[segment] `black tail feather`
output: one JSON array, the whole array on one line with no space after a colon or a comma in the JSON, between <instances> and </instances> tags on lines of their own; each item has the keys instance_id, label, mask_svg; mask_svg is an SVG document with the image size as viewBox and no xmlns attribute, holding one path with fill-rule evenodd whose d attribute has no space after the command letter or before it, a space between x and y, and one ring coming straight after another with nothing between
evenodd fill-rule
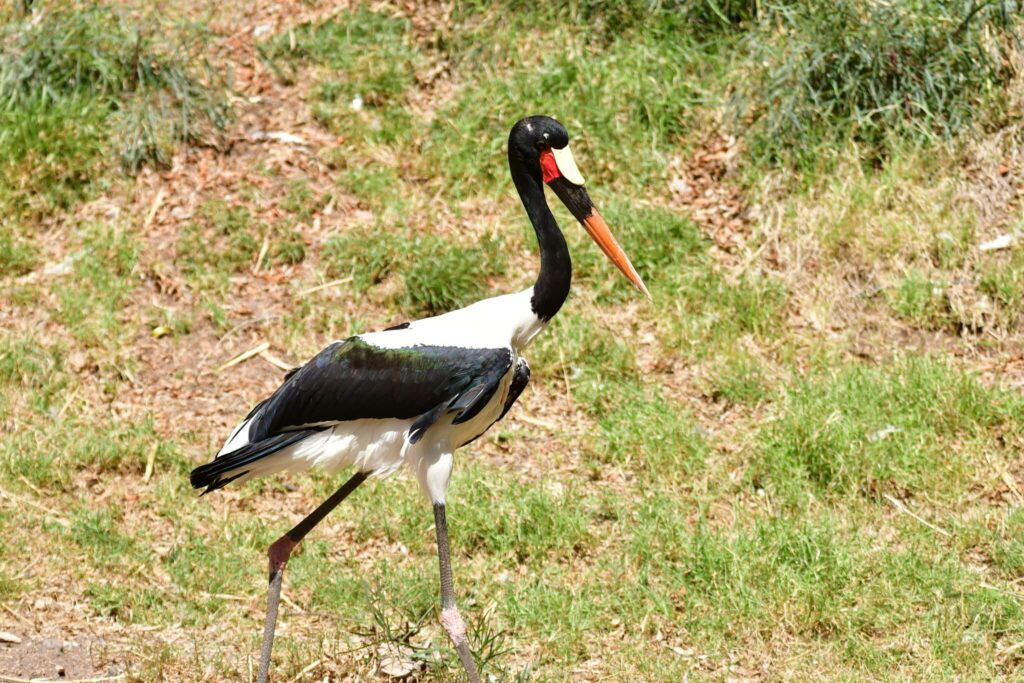
<instances>
[{"instance_id":1,"label":"black tail feather","mask_svg":"<svg viewBox=\"0 0 1024 683\"><path fill-rule=\"evenodd\" d=\"M220 456L208 463L194 469L190 475L190 482L194 489L205 488L204 494L222 488L232 481L246 474L249 470L237 471L248 465L299 442L322 430L316 429L308 429L277 434L260 441L249 444L229 453Z\"/></svg>"}]
</instances>

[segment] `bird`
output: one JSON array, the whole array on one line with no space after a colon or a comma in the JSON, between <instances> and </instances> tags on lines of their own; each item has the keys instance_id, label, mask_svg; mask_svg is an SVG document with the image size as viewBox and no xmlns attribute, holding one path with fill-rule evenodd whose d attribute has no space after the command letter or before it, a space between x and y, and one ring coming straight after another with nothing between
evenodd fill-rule
<instances>
[{"instance_id":1,"label":"bird","mask_svg":"<svg viewBox=\"0 0 1024 683\"><path fill-rule=\"evenodd\" d=\"M650 297L647 287L592 202L569 145L567 128L550 116L528 116L514 123L508 138L507 155L512 180L537 237L541 267L533 285L522 291L487 298L460 309L333 342L303 365L288 372L277 390L256 405L234 429L214 459L190 472L190 485L206 494L233 483L281 472L301 472L317 466L332 473L352 468L356 471L329 498L268 548L269 580L266 615L257 681L267 683L284 571L293 550L319 522L370 477L382 477L404 466L411 470L433 509L441 592L440 622L452 642L469 682L480 683L480 675L468 643L466 626L456 604L446 513L447 492L457 449L476 439L507 414L530 381L531 371L522 351L561 309L570 292L572 265L567 243L546 200L544 186L548 186L612 262L639 291Z\"/></svg>"}]
</instances>

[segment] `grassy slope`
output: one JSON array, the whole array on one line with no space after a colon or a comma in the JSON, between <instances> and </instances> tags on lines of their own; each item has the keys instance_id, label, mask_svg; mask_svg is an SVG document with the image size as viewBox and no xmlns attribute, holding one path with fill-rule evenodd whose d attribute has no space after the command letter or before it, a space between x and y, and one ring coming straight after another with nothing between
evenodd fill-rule
<instances>
[{"instance_id":1,"label":"grassy slope","mask_svg":"<svg viewBox=\"0 0 1024 683\"><path fill-rule=\"evenodd\" d=\"M672 176L722 114L740 39L723 34L709 47L674 24L637 26L615 36L605 15L496 13L461 7L451 20L360 9L329 22L286 29L260 46L278 80L298 83L318 124L340 143L319 152L335 185L279 180L272 169L253 167L241 190L205 202L172 225L171 251L154 260L142 217L66 221L42 237L23 227L0 239L7 329L0 336L0 484L0 533L43 559L35 570L24 554L0 556L0 600L31 633L47 618L121 643L110 652L141 680L240 679L257 641L265 546L334 484L324 477L257 482L215 499L195 502L185 476L221 436L209 423L184 422L136 385L138 376L191 377L189 367L146 367L152 345L187 351L253 320L243 301L253 274L254 257L266 243L265 278L295 279L288 305L255 324L283 355L302 359L327 339L528 284L534 244L504 174L503 144L509 123L524 113L547 112L565 121L592 194L652 288L653 302L639 302L562 212L578 274L569 307L529 351L535 379L516 416L464 453L452 488L451 519L459 588L485 669L500 678L658 680L723 678L985 680L1020 676L1021 609L1024 404L1020 397L1021 252L981 254L975 246L1018 217L984 138L956 149L893 145L877 168L860 164L858 140L826 143L835 161L827 173L780 171L742 157L730 181L755 205L744 250L726 254L670 195ZM318 674L369 676L379 640L409 641L425 664L422 680L458 680L458 665L433 622L437 591L429 513L413 483L403 480L371 485L310 540L288 569L290 606L277 646L277 667L285 681L320 659ZM18 277L74 253L62 286ZM230 399L239 413L279 377L269 369ZM325 305L295 291L350 275L351 283ZM306 241L338 206L356 218ZM978 199L992 177L1003 214ZM219 347L195 362L210 369L231 355ZM111 202L131 202L132 189L114 185ZM142 478L149 456L156 474Z\"/></svg>"}]
</instances>

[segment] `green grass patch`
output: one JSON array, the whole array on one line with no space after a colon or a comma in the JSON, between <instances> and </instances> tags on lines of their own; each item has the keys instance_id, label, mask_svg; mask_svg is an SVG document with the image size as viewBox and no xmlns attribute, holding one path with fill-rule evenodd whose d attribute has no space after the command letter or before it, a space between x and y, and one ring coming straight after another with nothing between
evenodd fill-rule
<instances>
[{"instance_id":1,"label":"green grass patch","mask_svg":"<svg viewBox=\"0 0 1024 683\"><path fill-rule=\"evenodd\" d=\"M945 284L937 281L920 271L914 270L909 273L890 295L890 306L898 316L917 327L924 329L941 329L950 325L951 321L945 295Z\"/></svg>"},{"instance_id":2,"label":"green grass patch","mask_svg":"<svg viewBox=\"0 0 1024 683\"><path fill-rule=\"evenodd\" d=\"M317 204L306 184L296 184L291 187L281 207L290 213L286 218L273 224L254 218L247 206L219 200L211 200L202 205L195 219L184 226L177 238L175 262L188 278L190 285L201 292L223 294L227 289L231 276L248 269L266 269L300 263L306 258L306 246L304 238L297 228L301 221L309 218Z\"/></svg>"},{"instance_id":3,"label":"green grass patch","mask_svg":"<svg viewBox=\"0 0 1024 683\"><path fill-rule=\"evenodd\" d=\"M979 264L978 285L980 292L988 296L995 305L1000 326L1004 329L1013 329L1024 317L1024 251L1017 247L1008 255L983 256L984 261Z\"/></svg>"},{"instance_id":4,"label":"green grass patch","mask_svg":"<svg viewBox=\"0 0 1024 683\"><path fill-rule=\"evenodd\" d=\"M18 339L8 336L0 337L0 382L25 387L39 386L46 383L47 379L52 379L62 366L62 355L57 349L49 348L37 338L29 337Z\"/></svg>"},{"instance_id":5,"label":"green grass patch","mask_svg":"<svg viewBox=\"0 0 1024 683\"><path fill-rule=\"evenodd\" d=\"M610 463L630 468L641 473L643 482L682 484L703 468L707 447L704 439L682 407L652 390L630 383L620 383L612 381L599 388L594 385L587 387L581 394L599 391L608 395L602 402L606 405L598 414L598 421L601 431L594 443L595 468Z\"/></svg>"},{"instance_id":6,"label":"green grass patch","mask_svg":"<svg viewBox=\"0 0 1024 683\"><path fill-rule=\"evenodd\" d=\"M874 498L884 494L919 493L933 499L951 501L961 496L971 477L972 454L977 449L996 447L1001 429L1020 424L1024 404L1011 395L984 388L978 380L955 369L941 360L925 357L909 357L891 365L875 368L851 366L825 373L814 373L795 384L786 397L780 418L762 431L760 447L751 472L751 482L768 488L788 504L806 502L813 496L840 498L852 495Z\"/></svg>"},{"instance_id":7,"label":"green grass patch","mask_svg":"<svg viewBox=\"0 0 1024 683\"><path fill-rule=\"evenodd\" d=\"M415 73L424 61L413 38L411 22L360 5L357 9L343 11L331 19L315 25L304 24L262 45L261 54L277 69L287 69L301 61L322 65L326 76L314 89L314 116L339 135L344 135L349 144L386 144L407 140L411 121L406 95L415 83Z\"/></svg>"},{"instance_id":8,"label":"green grass patch","mask_svg":"<svg viewBox=\"0 0 1024 683\"><path fill-rule=\"evenodd\" d=\"M322 255L330 277L352 277L356 291L367 291L392 276L401 278L401 292L393 296L393 302L410 315L442 313L466 305L491 293L491 279L505 272L506 264L502 241L495 236L487 236L470 246L440 235L417 235L405 230L396 230L376 225L372 227L356 228L342 235L333 237L326 242Z\"/></svg>"},{"instance_id":9,"label":"green grass patch","mask_svg":"<svg viewBox=\"0 0 1024 683\"><path fill-rule=\"evenodd\" d=\"M78 340L88 347L110 347L123 330L119 316L122 302L133 288L132 274L138 258L138 246L133 237L119 226L94 224L86 226L79 234L79 248L69 256L76 286L57 289L57 304L52 313L55 320L61 323Z\"/></svg>"},{"instance_id":10,"label":"green grass patch","mask_svg":"<svg viewBox=\"0 0 1024 683\"><path fill-rule=\"evenodd\" d=\"M757 25L744 39L747 77L739 89L746 115L752 122L752 154L774 161L792 161L808 167L820 166L822 157L850 142L857 146L859 156L869 161L887 157L892 145L909 139L931 144L966 130L979 117L1002 114L999 93L1014 74L1008 56L1013 43L1015 20L1005 4L996 2L966 3L919 2L879 3L862 0L845 0L831 4L788 3L768 6Z\"/></svg>"},{"instance_id":11,"label":"green grass patch","mask_svg":"<svg viewBox=\"0 0 1024 683\"><path fill-rule=\"evenodd\" d=\"M52 205L64 206L81 197L116 158L126 170L136 170L145 163L168 164L173 146L182 141L205 140L226 122L228 108L221 79L197 51L200 40L184 40L185 31L169 31L153 17L133 14L126 9L67 0L35 3L30 14L11 9L0 14L0 42L3 46L0 71L0 200L17 210Z\"/></svg>"},{"instance_id":12,"label":"green grass patch","mask_svg":"<svg viewBox=\"0 0 1024 683\"><path fill-rule=\"evenodd\" d=\"M314 92L314 114L335 133L361 147L384 146L400 153L402 175L432 185L442 182L449 197L467 197L483 191L493 196L508 188L504 145L511 123L529 112L544 112L560 118L576 135L576 148L594 161L583 169L587 177L605 183L612 173L631 189L664 175L664 165L656 150L678 139L693 119L690 115L701 96L693 84L709 67L709 54L699 55L685 35L666 30L648 33L646 44L624 39L599 46L588 46L584 38L546 19L549 31L537 32L538 11L502 13L466 6L457 11L458 27L451 41L425 42L417 40L409 22L364 7L341 13L317 25L304 25L265 44L262 52L275 64L292 64L300 60L319 65L324 73ZM451 60L464 82L451 102L443 107L426 130L409 113L409 97L422 73L437 59ZM511 69L495 56L514 45L517 52L529 56L530 69ZM542 48L549 43L571 46L574 55ZM367 176L346 158L340 160L358 175ZM358 95L363 108L351 106ZM501 24L500 40L493 32Z\"/></svg>"},{"instance_id":13,"label":"green grass patch","mask_svg":"<svg viewBox=\"0 0 1024 683\"><path fill-rule=\"evenodd\" d=\"M568 559L586 549L593 542L587 531L590 519L585 492L566 488L562 485L550 487L533 483L523 485L504 476L497 479L493 470L473 467L461 469L458 499L452 500L451 515L460 521L455 533L461 552L471 555L480 552L493 556L508 556L512 563L540 564ZM503 511L501 515L492 514L499 504Z\"/></svg>"},{"instance_id":14,"label":"green grass patch","mask_svg":"<svg viewBox=\"0 0 1024 683\"><path fill-rule=\"evenodd\" d=\"M765 359L753 357L740 351L733 350L715 361L709 383L709 395L716 400L721 400L731 404L756 404L766 399L769 394L769 381L765 374Z\"/></svg>"},{"instance_id":15,"label":"green grass patch","mask_svg":"<svg viewBox=\"0 0 1024 683\"><path fill-rule=\"evenodd\" d=\"M8 225L3 225L3 230L0 234L0 274L7 276L19 276L30 272L38 263L38 251L31 240L25 238L20 235Z\"/></svg>"}]
</instances>

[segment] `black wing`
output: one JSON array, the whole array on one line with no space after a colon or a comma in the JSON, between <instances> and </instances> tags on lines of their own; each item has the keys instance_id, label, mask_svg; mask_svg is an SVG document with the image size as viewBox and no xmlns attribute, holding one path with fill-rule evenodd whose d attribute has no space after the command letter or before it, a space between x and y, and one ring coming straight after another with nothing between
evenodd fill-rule
<instances>
[{"instance_id":1,"label":"black wing","mask_svg":"<svg viewBox=\"0 0 1024 683\"><path fill-rule=\"evenodd\" d=\"M457 347L425 346L391 349L373 346L357 336L329 346L287 378L280 388L261 406L253 417L249 434L250 442L256 442L280 433L318 424L369 418L389 418L408 419L420 416L409 439L415 440L444 412L458 412L454 422L459 423L471 419L487 404L511 366L512 356L510 349L469 349Z\"/></svg>"},{"instance_id":2,"label":"black wing","mask_svg":"<svg viewBox=\"0 0 1024 683\"><path fill-rule=\"evenodd\" d=\"M423 346L395 349L376 347L356 337L329 346L303 366L290 371L277 391L249 413L249 443L192 471L190 479L193 487L213 491L248 473L247 466L306 438L331 423L373 418L417 419L410 429L409 440L414 443L445 413L456 413L453 423L464 422L477 415L493 396L511 365L512 355L510 349L469 349L457 347Z\"/></svg>"},{"instance_id":3,"label":"black wing","mask_svg":"<svg viewBox=\"0 0 1024 683\"><path fill-rule=\"evenodd\" d=\"M519 358L516 369L509 387L509 391L501 414L497 420L501 420L508 412L525 389L531 378L531 372L528 364L525 359Z\"/></svg>"},{"instance_id":4,"label":"black wing","mask_svg":"<svg viewBox=\"0 0 1024 683\"><path fill-rule=\"evenodd\" d=\"M461 445L466 445L473 442L485 433L494 424L503 419L518 399L530 381L531 375L530 369L526 360L521 357L518 361L516 369L512 378L502 411L498 418L482 432Z\"/></svg>"},{"instance_id":5,"label":"black wing","mask_svg":"<svg viewBox=\"0 0 1024 683\"><path fill-rule=\"evenodd\" d=\"M195 488L205 488L203 495L224 487L229 483L247 474L249 470L242 468L307 438L319 430L300 430L275 435L257 442L251 443L192 470L189 483Z\"/></svg>"}]
</instances>

